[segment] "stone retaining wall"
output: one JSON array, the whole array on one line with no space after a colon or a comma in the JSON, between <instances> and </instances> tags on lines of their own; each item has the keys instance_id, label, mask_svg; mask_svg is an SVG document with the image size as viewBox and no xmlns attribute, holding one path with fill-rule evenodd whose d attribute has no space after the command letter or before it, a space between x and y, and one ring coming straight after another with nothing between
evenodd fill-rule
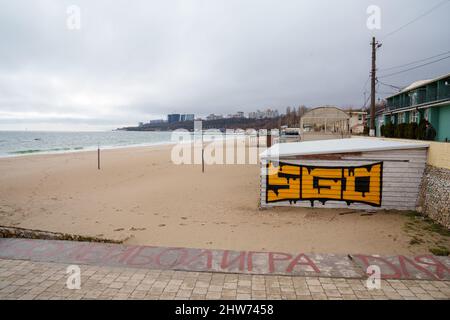
<instances>
[{"instance_id":1,"label":"stone retaining wall","mask_svg":"<svg viewBox=\"0 0 450 320\"><path fill-rule=\"evenodd\" d=\"M450 215L449 211L450 205L450 169L438 168L427 164L424 174L420 190L418 207L420 212L450 229Z\"/></svg>"}]
</instances>

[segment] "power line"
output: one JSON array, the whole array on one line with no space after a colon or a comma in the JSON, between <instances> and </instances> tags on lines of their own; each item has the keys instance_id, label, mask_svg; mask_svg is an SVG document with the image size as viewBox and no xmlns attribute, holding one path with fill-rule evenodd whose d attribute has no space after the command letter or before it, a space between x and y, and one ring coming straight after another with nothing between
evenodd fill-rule
<instances>
[{"instance_id":1,"label":"power line","mask_svg":"<svg viewBox=\"0 0 450 320\"><path fill-rule=\"evenodd\" d=\"M378 94L389 95L393 95L397 93L398 92L385 92L377 91Z\"/></svg>"},{"instance_id":2,"label":"power line","mask_svg":"<svg viewBox=\"0 0 450 320\"><path fill-rule=\"evenodd\" d=\"M417 63L423 62L431 59L439 57L450 53L450 51L449 51L436 55L423 59L415 61L405 64L392 67L387 68L379 69L379 71L387 71L400 68L405 67L416 64Z\"/></svg>"},{"instance_id":3,"label":"power line","mask_svg":"<svg viewBox=\"0 0 450 320\"><path fill-rule=\"evenodd\" d=\"M406 72L413 70L429 65L439 62L446 59L450 58L450 54L449 56L444 57L440 59L436 60L420 65L416 66L412 68L407 69L397 72L385 75L380 76L379 78L385 78L389 77Z\"/></svg>"},{"instance_id":4,"label":"power line","mask_svg":"<svg viewBox=\"0 0 450 320\"><path fill-rule=\"evenodd\" d=\"M364 104L364 107L362 108L366 108L367 104L369 101L371 97L370 94L369 96L366 100Z\"/></svg>"},{"instance_id":5,"label":"power line","mask_svg":"<svg viewBox=\"0 0 450 320\"><path fill-rule=\"evenodd\" d=\"M381 84L377 82L376 90L377 94L388 95L393 95L397 93L398 92L384 92L380 91L380 87L379 84ZM378 98L378 101L382 100L380 99L382 98Z\"/></svg>"},{"instance_id":6,"label":"power line","mask_svg":"<svg viewBox=\"0 0 450 320\"><path fill-rule=\"evenodd\" d=\"M399 90L402 90L402 88L394 85L389 84L382 82L377 79L377 83L378 83L385 86L401 91Z\"/></svg>"},{"instance_id":7,"label":"power line","mask_svg":"<svg viewBox=\"0 0 450 320\"><path fill-rule=\"evenodd\" d=\"M398 28L387 34L386 34L382 40L384 40L390 36L398 32L417 21L433 12L433 11L446 4L450 2L450 0L444 0L430 9L424 13L415 18L414 19Z\"/></svg>"},{"instance_id":8,"label":"power line","mask_svg":"<svg viewBox=\"0 0 450 320\"><path fill-rule=\"evenodd\" d=\"M369 75L364 85L363 90L365 90L370 79L370 75Z\"/></svg>"},{"instance_id":9,"label":"power line","mask_svg":"<svg viewBox=\"0 0 450 320\"><path fill-rule=\"evenodd\" d=\"M392 88L396 88L400 89L400 88L386 84L382 82L377 80L377 93L379 94L388 95L392 95L398 93L398 92L399 91L395 92L380 91L380 85L386 86Z\"/></svg>"}]
</instances>

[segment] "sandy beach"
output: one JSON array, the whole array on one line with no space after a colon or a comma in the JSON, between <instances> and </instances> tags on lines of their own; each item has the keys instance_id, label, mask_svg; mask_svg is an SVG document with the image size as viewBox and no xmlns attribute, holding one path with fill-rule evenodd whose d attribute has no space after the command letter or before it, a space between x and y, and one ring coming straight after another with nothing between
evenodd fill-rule
<instances>
[{"instance_id":1,"label":"sandy beach","mask_svg":"<svg viewBox=\"0 0 450 320\"><path fill-rule=\"evenodd\" d=\"M429 253L426 245L410 245L411 236L403 228L409 217L394 212L379 212L373 215L365 215L347 210L282 208L267 210L258 210L259 167L255 165L219 165L207 166L204 175L199 165L174 165L170 158L171 146L160 146L108 150L102 151L102 169L97 171L97 152L83 152L48 155L39 155L0 159L0 225L93 236L123 241L128 244L262 251L337 253L404 254Z\"/></svg>"}]
</instances>

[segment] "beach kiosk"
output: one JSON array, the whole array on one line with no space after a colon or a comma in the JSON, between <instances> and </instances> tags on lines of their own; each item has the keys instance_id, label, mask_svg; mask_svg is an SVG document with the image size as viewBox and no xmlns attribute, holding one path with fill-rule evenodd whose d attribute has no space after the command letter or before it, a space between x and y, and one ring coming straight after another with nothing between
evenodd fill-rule
<instances>
[{"instance_id":1,"label":"beach kiosk","mask_svg":"<svg viewBox=\"0 0 450 320\"><path fill-rule=\"evenodd\" d=\"M418 198L421 180L426 164L429 144L420 142L391 141L373 138L352 138L347 139L312 141L293 143L277 144L260 154L261 167L260 190L260 206L264 208L282 206L327 208L415 210Z\"/></svg>"}]
</instances>

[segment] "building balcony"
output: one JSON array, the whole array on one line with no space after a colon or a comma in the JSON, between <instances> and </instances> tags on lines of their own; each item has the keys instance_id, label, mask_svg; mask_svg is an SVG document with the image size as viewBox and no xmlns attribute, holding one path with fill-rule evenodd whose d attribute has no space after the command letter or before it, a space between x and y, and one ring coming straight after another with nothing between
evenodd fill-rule
<instances>
[{"instance_id":1,"label":"building balcony","mask_svg":"<svg viewBox=\"0 0 450 320\"><path fill-rule=\"evenodd\" d=\"M448 75L437 79L424 82L420 85L416 85L414 84L405 89L401 92L391 97L387 98L387 107L388 111L392 111L405 110L415 108L425 108L429 106L436 105L450 101L450 76Z\"/></svg>"}]
</instances>

